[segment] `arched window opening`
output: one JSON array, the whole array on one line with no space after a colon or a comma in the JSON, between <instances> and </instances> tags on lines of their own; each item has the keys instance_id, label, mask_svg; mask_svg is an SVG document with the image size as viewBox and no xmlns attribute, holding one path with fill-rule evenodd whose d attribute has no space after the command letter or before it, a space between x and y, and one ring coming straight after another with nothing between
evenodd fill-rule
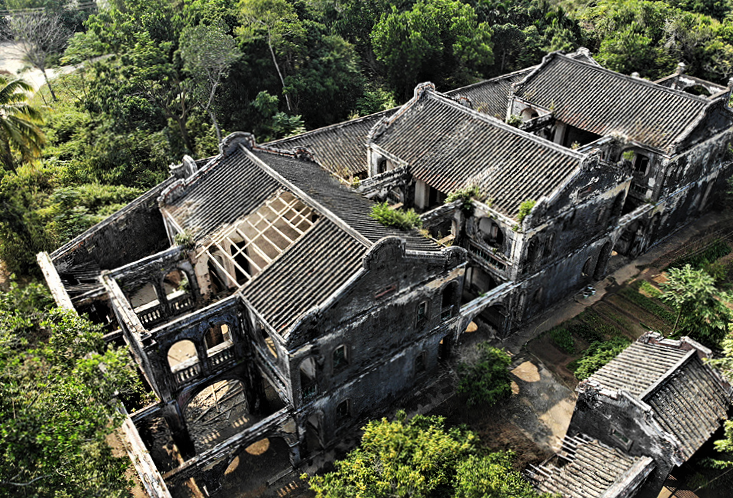
<instances>
[{"instance_id":1,"label":"arched window opening","mask_svg":"<svg viewBox=\"0 0 733 498\"><path fill-rule=\"evenodd\" d=\"M315 361L311 356L301 362L299 369L300 374L301 394L301 399L306 402L312 399L316 396L317 392L316 367Z\"/></svg>"},{"instance_id":2,"label":"arched window opening","mask_svg":"<svg viewBox=\"0 0 733 498\"><path fill-rule=\"evenodd\" d=\"M535 291L534 295L533 300L535 304L542 304L542 303L544 296L544 287L540 287Z\"/></svg>"},{"instance_id":3,"label":"arched window opening","mask_svg":"<svg viewBox=\"0 0 733 498\"><path fill-rule=\"evenodd\" d=\"M530 240L528 245L527 254L527 261L526 261L529 265L533 264L536 260L538 255L539 250L539 244L536 237Z\"/></svg>"},{"instance_id":4,"label":"arched window opening","mask_svg":"<svg viewBox=\"0 0 733 498\"><path fill-rule=\"evenodd\" d=\"M194 304L190 286L190 282L185 272L177 269L168 273L163 280L163 288L166 295L166 299L172 313L177 314L192 308Z\"/></svg>"},{"instance_id":5,"label":"arched window opening","mask_svg":"<svg viewBox=\"0 0 733 498\"><path fill-rule=\"evenodd\" d=\"M351 404L349 398L341 402L337 405L336 412L336 421L338 425L341 425L348 421L351 415Z\"/></svg>"},{"instance_id":6,"label":"arched window opening","mask_svg":"<svg viewBox=\"0 0 733 498\"><path fill-rule=\"evenodd\" d=\"M634 171L641 175L647 175L648 173L650 161L648 157L642 154L636 153L634 160Z\"/></svg>"},{"instance_id":7,"label":"arched window opening","mask_svg":"<svg viewBox=\"0 0 733 498\"><path fill-rule=\"evenodd\" d=\"M349 364L348 351L347 346L342 344L335 349L332 354L333 367L333 371L336 372L344 368Z\"/></svg>"},{"instance_id":8,"label":"arched window opening","mask_svg":"<svg viewBox=\"0 0 733 498\"><path fill-rule=\"evenodd\" d=\"M201 373L201 369L198 356L195 345L191 340L183 340L174 344L168 349L167 358L170 369L173 374L177 384L180 386L194 379Z\"/></svg>"},{"instance_id":9,"label":"arched window opening","mask_svg":"<svg viewBox=\"0 0 733 498\"><path fill-rule=\"evenodd\" d=\"M543 252L543 257L545 258L550 257L554 248L555 240L555 232L548 234L545 244Z\"/></svg>"},{"instance_id":10,"label":"arched window opening","mask_svg":"<svg viewBox=\"0 0 733 498\"><path fill-rule=\"evenodd\" d=\"M493 220L487 217L482 217L479 222L479 230L481 233L483 240L491 247L501 248L504 242L504 234L500 226Z\"/></svg>"},{"instance_id":11,"label":"arched window opening","mask_svg":"<svg viewBox=\"0 0 733 498\"><path fill-rule=\"evenodd\" d=\"M426 353L421 351L416 357L414 361L414 370L415 374L419 374L426 371Z\"/></svg>"},{"instance_id":12,"label":"arched window opening","mask_svg":"<svg viewBox=\"0 0 733 498\"><path fill-rule=\"evenodd\" d=\"M610 242L606 242L603 246L600 252L597 260L595 269L592 277L596 280L602 279L605 272L605 267L609 258L611 254L612 246Z\"/></svg>"},{"instance_id":13,"label":"arched window opening","mask_svg":"<svg viewBox=\"0 0 733 498\"><path fill-rule=\"evenodd\" d=\"M528 107L521 111L521 116L523 121L525 122L535 118L539 116L538 112L534 109L530 107Z\"/></svg>"},{"instance_id":14,"label":"arched window opening","mask_svg":"<svg viewBox=\"0 0 733 498\"><path fill-rule=\"evenodd\" d=\"M207 356L209 359L211 367L217 367L234 361L233 339L230 326L227 324L217 324L208 329L204 337L204 342L207 349Z\"/></svg>"},{"instance_id":15,"label":"arched window opening","mask_svg":"<svg viewBox=\"0 0 733 498\"><path fill-rule=\"evenodd\" d=\"M592 258L588 258L585 262L583 266L581 271L582 277L586 278L590 276L591 272L592 260Z\"/></svg>"},{"instance_id":16,"label":"arched window opening","mask_svg":"<svg viewBox=\"0 0 733 498\"><path fill-rule=\"evenodd\" d=\"M625 191L621 191L616 197L613 204L612 211L612 216L617 216L621 214L624 204L626 193Z\"/></svg>"},{"instance_id":17,"label":"arched window opening","mask_svg":"<svg viewBox=\"0 0 733 498\"><path fill-rule=\"evenodd\" d=\"M130 303L136 313L146 310L159 305L160 304L155 287L152 283L146 283L131 293L130 298Z\"/></svg>"},{"instance_id":18,"label":"arched window opening","mask_svg":"<svg viewBox=\"0 0 733 498\"><path fill-rule=\"evenodd\" d=\"M441 301L441 318L443 322L453 317L456 305L458 284L453 282L444 288Z\"/></svg>"},{"instance_id":19,"label":"arched window opening","mask_svg":"<svg viewBox=\"0 0 733 498\"><path fill-rule=\"evenodd\" d=\"M349 363L349 351L345 344L341 344L340 346L333 350L333 371L336 372L346 367Z\"/></svg>"}]
</instances>

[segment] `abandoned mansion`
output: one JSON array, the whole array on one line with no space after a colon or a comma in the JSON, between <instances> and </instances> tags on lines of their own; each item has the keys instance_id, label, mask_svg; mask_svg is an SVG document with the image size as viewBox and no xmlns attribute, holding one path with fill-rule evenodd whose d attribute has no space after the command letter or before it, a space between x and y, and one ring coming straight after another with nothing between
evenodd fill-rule
<instances>
[{"instance_id":1,"label":"abandoned mansion","mask_svg":"<svg viewBox=\"0 0 733 498\"><path fill-rule=\"evenodd\" d=\"M733 81L726 87L686 75L682 63L676 73L654 82L604 69L583 48L573 54L551 53L537 66L445 93L430 83L418 84L411 99L401 107L264 144L242 131L224 138L215 157L196 159L185 156L165 181L53 253L38 256L57 303L107 325L109 341L124 341L158 401L128 416L124 429L136 451L134 461L150 496L162 496L193 481L204 493L215 494L230 463L246 448L266 437L280 445L294 466L338 442L351 429L430 381L467 326L476 319L488 325L498 339L505 338L567 297L603 278L613 253L635 257L709 208L730 177L733 110L728 106ZM210 387L224 382L232 387L216 403L237 402L237 410L213 433L203 428L213 414L198 407ZM371 213L376 202L419 212L423 230L383 226ZM178 456L166 460L156 445Z\"/></svg>"}]
</instances>

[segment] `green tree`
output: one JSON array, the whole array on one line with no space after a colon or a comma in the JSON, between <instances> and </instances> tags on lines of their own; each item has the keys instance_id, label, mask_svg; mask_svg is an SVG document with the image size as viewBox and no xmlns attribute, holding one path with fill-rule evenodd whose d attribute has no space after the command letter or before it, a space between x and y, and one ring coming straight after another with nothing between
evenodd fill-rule
<instances>
[{"instance_id":1,"label":"green tree","mask_svg":"<svg viewBox=\"0 0 733 498\"><path fill-rule=\"evenodd\" d=\"M384 64L387 77L393 88L400 96L408 98L417 82L430 80L439 85L457 85L468 82L494 62L491 39L492 31L487 23L479 23L474 8L456 0L420 0L409 10L400 13L393 5L391 12L383 14L370 35L377 59Z\"/></svg>"},{"instance_id":2,"label":"green tree","mask_svg":"<svg viewBox=\"0 0 733 498\"><path fill-rule=\"evenodd\" d=\"M495 497L542 498L546 496L538 494L512 467L513 453L498 452L481 456L477 434L462 428L447 428L442 417L417 415L407 422L404 411L399 411L395 421L370 421L365 428L360 447L349 453L344 459L335 462L336 470L321 476L307 477L311 489L318 498L390 498L396 496L418 498L453 496L463 498Z\"/></svg>"},{"instance_id":3,"label":"green tree","mask_svg":"<svg viewBox=\"0 0 733 498\"><path fill-rule=\"evenodd\" d=\"M226 77L232 64L240 58L241 53L237 48L234 38L227 34L222 26L217 24L210 26L201 24L194 27L187 27L182 31L180 39L180 48L185 70L189 73L193 83L193 93L202 105L204 111L208 113L215 128L218 142L222 141L221 132L216 116L215 107L215 98L222 79Z\"/></svg>"},{"instance_id":4,"label":"green tree","mask_svg":"<svg viewBox=\"0 0 733 498\"><path fill-rule=\"evenodd\" d=\"M509 355L503 350L492 347L487 343L481 343L477 345L478 357L473 361L466 361L459 364L459 370L460 380L457 392L468 395L467 402L469 406L481 404L491 406L511 395L511 380L508 368L511 362Z\"/></svg>"},{"instance_id":5,"label":"green tree","mask_svg":"<svg viewBox=\"0 0 733 498\"><path fill-rule=\"evenodd\" d=\"M457 464L464 458L476 452L477 436L472 432L456 428L446 428L443 417L427 417L418 415L406 422L403 411L396 421L370 421L365 428L360 447L349 453L345 459L335 462L336 471L324 475L309 478L309 485L318 497L375 497L409 496L414 498L434 496L440 491L450 491L454 484Z\"/></svg>"},{"instance_id":6,"label":"green tree","mask_svg":"<svg viewBox=\"0 0 733 498\"><path fill-rule=\"evenodd\" d=\"M28 103L28 92L32 91L32 87L21 79L8 79L0 74L0 160L5 168L16 172L18 162L29 162L40 155L43 146L45 142L45 138L39 127L42 122L40 110Z\"/></svg>"},{"instance_id":7,"label":"green tree","mask_svg":"<svg viewBox=\"0 0 733 498\"><path fill-rule=\"evenodd\" d=\"M13 284L9 292L0 292L0 497L45 496L84 497L92 496L123 497L129 494L129 484L124 473L127 459L114 457L105 439L121 420L111 400L116 396L134 395L140 392L140 386L126 350L106 347L99 327L72 312L55 309L46 290L36 283L22 289Z\"/></svg>"},{"instance_id":8,"label":"green tree","mask_svg":"<svg viewBox=\"0 0 733 498\"><path fill-rule=\"evenodd\" d=\"M248 42L264 37L270 52L272 61L281 83L287 106L288 112L293 110L286 88L285 76L277 57L293 57L295 50L302 41L305 35L303 26L292 5L285 0L240 0L240 12L244 23L238 30L238 34L243 41Z\"/></svg>"},{"instance_id":9,"label":"green tree","mask_svg":"<svg viewBox=\"0 0 733 498\"><path fill-rule=\"evenodd\" d=\"M715 287L715 280L706 271L695 269L688 264L681 268L668 268L667 273L667 281L661 285L663 292L661 299L672 306L677 312L676 320L671 333L675 335L687 335L709 346L717 347L726 336L728 324L733 316L731 312L723 301L727 296Z\"/></svg>"},{"instance_id":10,"label":"green tree","mask_svg":"<svg viewBox=\"0 0 733 498\"><path fill-rule=\"evenodd\" d=\"M534 498L549 497L549 495L537 493L529 482L524 479L512 466L515 456L512 451L492 453L486 456L470 455L458 464L456 478L456 498Z\"/></svg>"}]
</instances>

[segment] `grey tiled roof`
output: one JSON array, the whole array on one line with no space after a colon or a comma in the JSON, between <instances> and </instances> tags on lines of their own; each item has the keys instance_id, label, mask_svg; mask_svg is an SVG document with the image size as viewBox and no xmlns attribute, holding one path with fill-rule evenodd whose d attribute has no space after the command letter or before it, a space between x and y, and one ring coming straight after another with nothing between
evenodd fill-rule
<instances>
[{"instance_id":1,"label":"grey tiled roof","mask_svg":"<svg viewBox=\"0 0 733 498\"><path fill-rule=\"evenodd\" d=\"M243 290L243 294L277 332L281 332L294 323L297 318L314 306L322 302L349 279L361 267L361 260L366 248L326 218L321 218L307 233L302 239L265 269L249 284Z\"/></svg>"},{"instance_id":2,"label":"grey tiled roof","mask_svg":"<svg viewBox=\"0 0 733 498\"><path fill-rule=\"evenodd\" d=\"M241 150L237 150L228 157L222 159L215 157L211 166L205 170L198 173L199 177L186 188L185 194L165 206L180 227L191 232L199 240L222 226L233 222L253 211L281 187L280 183L267 174Z\"/></svg>"},{"instance_id":3,"label":"grey tiled roof","mask_svg":"<svg viewBox=\"0 0 733 498\"><path fill-rule=\"evenodd\" d=\"M634 342L622 352L613 360L594 373L588 380L610 390L616 391L623 389L627 391L633 396L638 397L654 384L665 374L682 360L689 352L670 347Z\"/></svg>"},{"instance_id":4,"label":"grey tiled roof","mask_svg":"<svg viewBox=\"0 0 733 498\"><path fill-rule=\"evenodd\" d=\"M447 95L454 96L465 96L471 99L473 109L485 114L501 119L505 117L507 112L510 92L512 83L519 81L525 77L534 67L532 67L470 85L446 92Z\"/></svg>"},{"instance_id":5,"label":"grey tiled roof","mask_svg":"<svg viewBox=\"0 0 733 498\"><path fill-rule=\"evenodd\" d=\"M628 496L624 491L628 492L635 477L649 472L654 465L650 457L632 457L600 443L596 440L591 441L580 437L566 437L563 443L563 458L568 462L561 466L543 466L535 467L528 472L531 481L542 493L558 493L564 498L596 498L618 496Z\"/></svg>"},{"instance_id":6,"label":"grey tiled roof","mask_svg":"<svg viewBox=\"0 0 733 498\"><path fill-rule=\"evenodd\" d=\"M367 172L367 153L366 146L367 136L372 127L383 117L395 111L395 108L367 116L321 128L291 137L269 142L267 146L283 149L307 148L322 167L335 174L344 178Z\"/></svg>"},{"instance_id":7,"label":"grey tiled roof","mask_svg":"<svg viewBox=\"0 0 733 498\"><path fill-rule=\"evenodd\" d=\"M725 418L730 401L729 395L710 367L704 364L694 349L689 351L662 344L635 342L589 378L586 382L597 387L616 391L623 389L652 408L661 427L678 438L683 456L688 458L705 443Z\"/></svg>"},{"instance_id":8,"label":"grey tiled roof","mask_svg":"<svg viewBox=\"0 0 733 498\"><path fill-rule=\"evenodd\" d=\"M419 99L408 102L382 131L375 133L373 140L375 144L409 164L414 177L445 194L471 184L478 184L483 194L492 199L494 209L510 217L515 217L522 202L528 199L536 200L550 194L580 166L583 155L512 127L494 118L483 115L433 91L425 91Z\"/></svg>"},{"instance_id":9,"label":"grey tiled roof","mask_svg":"<svg viewBox=\"0 0 733 498\"><path fill-rule=\"evenodd\" d=\"M181 227L196 231L196 240L203 240L209 235L255 211L277 191L289 191L319 214L317 222L272 262L243 286L242 293L269 324L279 331L291 326L302 314L325 300L360 268L363 256L379 240L387 236L396 236L406 239L406 249L428 251L441 251L439 246L416 231L405 232L383 226L369 216L373 203L351 189L342 185L330 174L314 163L273 150L253 149L254 158L238 147L227 156L214 158L213 162L190 179L182 192L174 192L165 208Z\"/></svg>"},{"instance_id":10,"label":"grey tiled roof","mask_svg":"<svg viewBox=\"0 0 733 498\"><path fill-rule=\"evenodd\" d=\"M701 113L709 102L706 98L667 88L651 82L621 74L556 53L547 56L541 65L515 86L515 94L524 100L547 109L553 108L557 120L602 136L614 133L619 133L648 146L663 150L670 146Z\"/></svg>"},{"instance_id":11,"label":"grey tiled roof","mask_svg":"<svg viewBox=\"0 0 733 498\"><path fill-rule=\"evenodd\" d=\"M370 214L374 203L339 183L339 181L327 172L313 164L290 157L276 154L265 151L255 151L255 155L261 159L289 181L296 185L325 208L328 209L371 242L375 243L386 236L397 236L406 240L406 250L440 251L440 247L430 239L424 237L414 230L406 232L393 228L386 227L371 218Z\"/></svg>"},{"instance_id":12,"label":"grey tiled roof","mask_svg":"<svg viewBox=\"0 0 733 498\"><path fill-rule=\"evenodd\" d=\"M652 407L662 428L676 436L681 445L681 450L685 459L690 458L710 437L720 426L721 421L725 420L729 401L719 382L715 379L709 367L705 366L697 355L693 354L686 363L645 396L644 401Z\"/></svg>"}]
</instances>

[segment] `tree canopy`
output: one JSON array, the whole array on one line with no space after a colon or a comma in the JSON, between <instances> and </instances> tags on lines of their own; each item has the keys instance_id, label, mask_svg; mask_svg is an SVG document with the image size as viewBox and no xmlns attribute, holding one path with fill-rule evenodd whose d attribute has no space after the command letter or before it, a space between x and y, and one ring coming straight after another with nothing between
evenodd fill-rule
<instances>
[{"instance_id":1,"label":"tree canopy","mask_svg":"<svg viewBox=\"0 0 733 498\"><path fill-rule=\"evenodd\" d=\"M478 437L471 431L455 427L447 427L442 417L417 415L408 421L403 412L398 412L397 420L390 422L385 419L369 422L365 428L360 447L351 452L343 459L335 462L336 470L321 476L307 477L311 490L320 498L354 497L359 498L384 498L397 496L419 498L450 496L461 498L495 497L538 498L544 497L533 490L532 486L512 468L513 456L512 452L502 452L483 454L479 447Z\"/></svg>"}]
</instances>

